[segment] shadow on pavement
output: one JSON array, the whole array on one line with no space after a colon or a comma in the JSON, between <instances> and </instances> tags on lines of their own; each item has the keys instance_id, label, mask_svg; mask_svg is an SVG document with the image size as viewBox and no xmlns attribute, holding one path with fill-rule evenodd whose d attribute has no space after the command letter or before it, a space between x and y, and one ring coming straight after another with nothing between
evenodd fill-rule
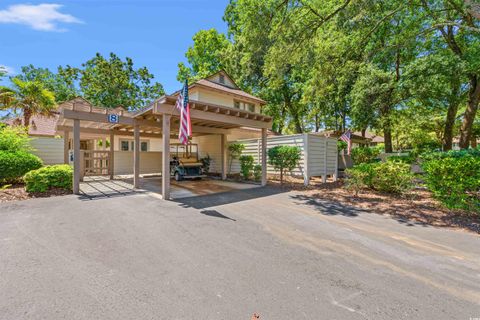
<instances>
[{"instance_id":1,"label":"shadow on pavement","mask_svg":"<svg viewBox=\"0 0 480 320\"><path fill-rule=\"evenodd\" d=\"M203 210L199 213L209 216L214 217L221 218L233 221L237 221L234 219L229 217L222 214L216 210Z\"/></svg>"},{"instance_id":2,"label":"shadow on pavement","mask_svg":"<svg viewBox=\"0 0 480 320\"><path fill-rule=\"evenodd\" d=\"M313 207L317 211L322 214L327 215L340 215L348 217L356 217L363 212L362 211L353 207L344 205L340 203L326 200L322 200L311 196L303 195L294 195L290 197L294 200L299 201L295 204L300 205L307 205Z\"/></svg>"},{"instance_id":3,"label":"shadow on pavement","mask_svg":"<svg viewBox=\"0 0 480 320\"><path fill-rule=\"evenodd\" d=\"M172 201L179 203L180 207L187 208L203 209L216 206L250 200L269 196L281 193L287 192L290 190L279 188L266 186L268 187L263 187L231 191L206 195L195 196L177 199Z\"/></svg>"},{"instance_id":4,"label":"shadow on pavement","mask_svg":"<svg viewBox=\"0 0 480 320\"><path fill-rule=\"evenodd\" d=\"M345 204L339 201L334 201L330 199L322 199L320 194L312 196L299 194L301 195L292 195L291 199L295 200L297 205L305 205L312 208L321 214L333 216L342 216L355 218L362 214L376 214L389 217L399 223L409 227L419 226L423 227L427 227L431 226L441 228L445 228L460 227L472 231L476 233L480 233L480 219L477 217L472 217L466 216L453 212L437 217L431 215L420 210L422 208L416 208L389 206L382 206L380 202L386 200L374 198L368 200L375 202L372 208L356 208L350 204Z\"/></svg>"}]
</instances>

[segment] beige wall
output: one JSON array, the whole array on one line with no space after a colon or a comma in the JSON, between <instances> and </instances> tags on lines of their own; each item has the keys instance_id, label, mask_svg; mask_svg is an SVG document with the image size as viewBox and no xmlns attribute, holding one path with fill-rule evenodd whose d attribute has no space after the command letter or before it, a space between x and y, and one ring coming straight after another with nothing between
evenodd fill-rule
<instances>
[{"instance_id":1,"label":"beige wall","mask_svg":"<svg viewBox=\"0 0 480 320\"><path fill-rule=\"evenodd\" d=\"M162 166L162 152L140 152L140 174L147 174L160 173ZM114 156L114 171L116 175L133 174L133 152L119 151L115 151Z\"/></svg>"},{"instance_id":2,"label":"beige wall","mask_svg":"<svg viewBox=\"0 0 480 320\"><path fill-rule=\"evenodd\" d=\"M42 159L45 165L62 164L64 161L64 151L63 153L64 145L63 138L45 137L32 137L30 143L33 149L33 153Z\"/></svg>"},{"instance_id":3,"label":"beige wall","mask_svg":"<svg viewBox=\"0 0 480 320\"><path fill-rule=\"evenodd\" d=\"M260 114L261 110L260 105L257 103L249 101L240 97L234 97L233 95L229 95L217 92L202 88L195 87L190 90L189 94L191 99L208 103L234 108L234 101L238 101L247 103L251 103L255 105L255 112ZM241 109L244 108L242 104Z\"/></svg>"}]
</instances>

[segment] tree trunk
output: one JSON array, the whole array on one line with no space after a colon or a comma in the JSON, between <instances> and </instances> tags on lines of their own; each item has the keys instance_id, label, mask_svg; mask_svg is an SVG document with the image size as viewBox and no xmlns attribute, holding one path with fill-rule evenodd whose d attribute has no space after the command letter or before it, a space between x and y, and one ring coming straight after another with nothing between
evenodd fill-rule
<instances>
[{"instance_id":1,"label":"tree trunk","mask_svg":"<svg viewBox=\"0 0 480 320\"><path fill-rule=\"evenodd\" d=\"M452 149L453 143L453 133L456 117L458 110L460 100L458 96L460 88L460 84L457 78L454 78L451 84L452 86L452 93L450 98L446 117L445 124L442 141L443 141L443 151L448 151Z\"/></svg>"},{"instance_id":2,"label":"tree trunk","mask_svg":"<svg viewBox=\"0 0 480 320\"><path fill-rule=\"evenodd\" d=\"M453 143L453 133L455 122L456 116L458 109L458 102L454 102L456 103L451 103L448 108L446 119L443 136L443 151L448 151L452 149Z\"/></svg>"},{"instance_id":3,"label":"tree trunk","mask_svg":"<svg viewBox=\"0 0 480 320\"><path fill-rule=\"evenodd\" d=\"M472 128L473 124L476 114L480 97L480 83L478 80L477 76L472 76L470 79L470 87L468 100L467 107L465 112L464 117L460 131L460 140L459 144L461 149L468 149L472 133Z\"/></svg>"},{"instance_id":4,"label":"tree trunk","mask_svg":"<svg viewBox=\"0 0 480 320\"><path fill-rule=\"evenodd\" d=\"M392 139L392 134L390 126L385 126L383 132L384 132L384 136L385 152L387 153L391 153L393 152Z\"/></svg>"},{"instance_id":5,"label":"tree trunk","mask_svg":"<svg viewBox=\"0 0 480 320\"><path fill-rule=\"evenodd\" d=\"M470 146L473 148L477 148L477 139L476 134L472 133L471 137L471 141Z\"/></svg>"},{"instance_id":6,"label":"tree trunk","mask_svg":"<svg viewBox=\"0 0 480 320\"><path fill-rule=\"evenodd\" d=\"M282 186L283 184L283 168L281 168L280 171L280 182Z\"/></svg>"},{"instance_id":7,"label":"tree trunk","mask_svg":"<svg viewBox=\"0 0 480 320\"><path fill-rule=\"evenodd\" d=\"M27 127L30 125L30 121L32 116L32 111L28 108L27 108L23 110L23 125Z\"/></svg>"}]
</instances>

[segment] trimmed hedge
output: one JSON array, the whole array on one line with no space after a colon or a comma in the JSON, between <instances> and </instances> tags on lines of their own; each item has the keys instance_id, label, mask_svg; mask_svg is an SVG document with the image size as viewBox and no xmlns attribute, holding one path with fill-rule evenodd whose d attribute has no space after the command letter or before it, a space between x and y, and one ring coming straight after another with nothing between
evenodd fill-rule
<instances>
[{"instance_id":1,"label":"trimmed hedge","mask_svg":"<svg viewBox=\"0 0 480 320\"><path fill-rule=\"evenodd\" d=\"M43 163L41 159L34 155L27 152L21 151L12 152L8 151L0 151L0 184L5 183L9 183L18 181L28 172L42 167Z\"/></svg>"},{"instance_id":2,"label":"trimmed hedge","mask_svg":"<svg viewBox=\"0 0 480 320\"><path fill-rule=\"evenodd\" d=\"M425 179L427 186L434 196L441 201L446 207L454 209L463 209L478 212L480 212L480 153L478 149L473 149L468 151L454 151L450 152L429 154L422 157L424 159L422 166L425 173Z\"/></svg>"},{"instance_id":3,"label":"trimmed hedge","mask_svg":"<svg viewBox=\"0 0 480 320\"><path fill-rule=\"evenodd\" d=\"M28 172L24 177L27 192L45 192L52 188L59 188L67 190L72 190L73 170L71 166L67 165L52 165Z\"/></svg>"},{"instance_id":4,"label":"trimmed hedge","mask_svg":"<svg viewBox=\"0 0 480 320\"><path fill-rule=\"evenodd\" d=\"M406 192L412 189L414 177L410 170L410 165L404 163L393 161L387 161L389 162L373 163L366 163L358 165L346 170L347 180L347 188L354 189L356 194L362 189L373 189L383 192L401 194Z\"/></svg>"}]
</instances>

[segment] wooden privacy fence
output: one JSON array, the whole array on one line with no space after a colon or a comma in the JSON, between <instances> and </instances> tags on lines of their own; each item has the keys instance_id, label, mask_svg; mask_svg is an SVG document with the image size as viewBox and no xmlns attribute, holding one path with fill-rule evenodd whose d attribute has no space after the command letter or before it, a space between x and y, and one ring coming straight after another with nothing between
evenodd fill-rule
<instances>
[{"instance_id":1,"label":"wooden privacy fence","mask_svg":"<svg viewBox=\"0 0 480 320\"><path fill-rule=\"evenodd\" d=\"M299 134L295 135L275 136L267 137L267 150L273 147L280 145L297 146L301 152L301 157L298 166L290 172L290 176L303 177L307 186L311 177L321 177L325 181L328 176L332 176L335 180L337 177L338 159L337 142L336 138L325 137L312 134ZM240 140L229 142L230 144L235 143L240 143L245 145L245 149L241 155L252 155L256 164L261 162L261 139L248 139L246 140ZM240 163L237 158L231 162L231 159L228 159L228 165L232 164L231 169L231 173L240 173ZM267 165L267 174L275 174L277 173L272 166Z\"/></svg>"}]
</instances>

